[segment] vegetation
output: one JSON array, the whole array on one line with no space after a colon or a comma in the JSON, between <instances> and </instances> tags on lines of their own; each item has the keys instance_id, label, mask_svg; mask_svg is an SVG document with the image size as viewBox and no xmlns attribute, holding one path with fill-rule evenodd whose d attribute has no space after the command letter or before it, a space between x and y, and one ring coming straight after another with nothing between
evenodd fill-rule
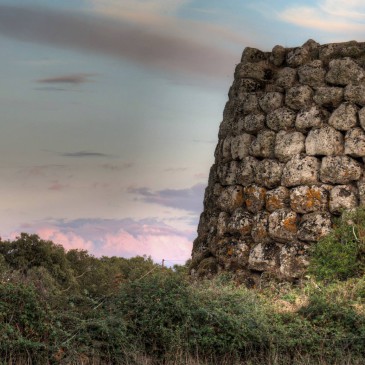
<instances>
[{"instance_id":1,"label":"vegetation","mask_svg":"<svg viewBox=\"0 0 365 365\"><path fill-rule=\"evenodd\" d=\"M0 241L0 364L164 364L168 365L259 364L283 365L326 364L364 364L365 350L365 287L363 245L365 230L363 211L358 211L339 221L333 233L314 246L308 276L295 286L288 283L274 283L263 289L250 290L235 284L228 274L217 276L214 280L194 282L189 278L187 265L163 268L144 256L127 259L115 257L96 258L84 250L71 250L67 252L60 246L34 235L22 234L15 241Z\"/></svg>"}]
</instances>

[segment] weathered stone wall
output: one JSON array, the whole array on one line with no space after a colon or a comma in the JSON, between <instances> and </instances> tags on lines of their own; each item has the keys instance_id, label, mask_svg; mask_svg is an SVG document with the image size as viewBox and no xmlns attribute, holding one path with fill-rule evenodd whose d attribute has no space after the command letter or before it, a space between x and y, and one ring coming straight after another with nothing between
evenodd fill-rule
<instances>
[{"instance_id":1,"label":"weathered stone wall","mask_svg":"<svg viewBox=\"0 0 365 365\"><path fill-rule=\"evenodd\" d=\"M243 281L253 284L264 271L286 279L300 278L308 264L308 247L330 231L335 216L340 214L343 209L351 209L365 202L365 181L364 172L365 140L365 43L350 42L337 44L321 45L310 39L301 47L288 49L276 45L270 53L247 47L244 51L241 62L237 66L219 132L219 140L215 153L215 162L211 169L204 200L204 211L201 216L192 256L192 272L196 275L205 275L224 270L232 271Z\"/></svg>"}]
</instances>

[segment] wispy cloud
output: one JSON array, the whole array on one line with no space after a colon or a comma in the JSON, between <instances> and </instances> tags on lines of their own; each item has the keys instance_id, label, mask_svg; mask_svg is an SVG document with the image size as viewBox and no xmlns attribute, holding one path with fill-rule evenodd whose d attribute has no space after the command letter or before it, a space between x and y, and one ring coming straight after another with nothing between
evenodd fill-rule
<instances>
[{"instance_id":1,"label":"wispy cloud","mask_svg":"<svg viewBox=\"0 0 365 365\"><path fill-rule=\"evenodd\" d=\"M136 21L123 19L117 20L100 15L94 16L89 13L80 13L26 6L21 6L0 5L0 34L20 40L34 42L84 51L94 52L129 60L145 66L184 75L198 75L221 78L231 74L232 65L237 58L236 54L223 47L217 46L212 42L197 40L197 38L185 36L161 27L155 27L151 29L150 25L144 25Z\"/></svg>"},{"instance_id":2,"label":"wispy cloud","mask_svg":"<svg viewBox=\"0 0 365 365\"><path fill-rule=\"evenodd\" d=\"M96 157L107 158L111 158L116 157L110 154L108 154L92 151L79 151L75 152L71 152L59 153L59 155L64 157L79 158L89 158Z\"/></svg>"},{"instance_id":3,"label":"wispy cloud","mask_svg":"<svg viewBox=\"0 0 365 365\"><path fill-rule=\"evenodd\" d=\"M71 84L75 85L85 83L93 81L90 78L95 75L93 74L88 74L81 73L77 74L63 75L59 76L40 79L37 80L38 83L55 84Z\"/></svg>"},{"instance_id":4,"label":"wispy cloud","mask_svg":"<svg viewBox=\"0 0 365 365\"><path fill-rule=\"evenodd\" d=\"M346 39L363 33L365 30L365 3L361 0L323 0L316 3L318 4L312 6L296 4L288 7L278 14L279 18L290 23L307 28L315 29L332 33L342 34Z\"/></svg>"},{"instance_id":5,"label":"wispy cloud","mask_svg":"<svg viewBox=\"0 0 365 365\"><path fill-rule=\"evenodd\" d=\"M197 184L189 188L183 189L166 189L158 191L153 191L147 187L143 187L139 188L133 187L128 188L128 192L131 194L137 195L141 200L147 203L151 203L173 208L180 209L192 212L198 214L202 211L203 197L204 196L205 184Z\"/></svg>"}]
</instances>

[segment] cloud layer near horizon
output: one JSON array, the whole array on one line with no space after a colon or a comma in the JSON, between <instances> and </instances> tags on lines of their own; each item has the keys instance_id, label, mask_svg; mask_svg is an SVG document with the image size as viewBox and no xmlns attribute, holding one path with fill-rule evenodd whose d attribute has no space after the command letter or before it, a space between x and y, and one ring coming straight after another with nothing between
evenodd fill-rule
<instances>
[{"instance_id":1,"label":"cloud layer near horizon","mask_svg":"<svg viewBox=\"0 0 365 365\"><path fill-rule=\"evenodd\" d=\"M112 56L138 63L144 66L185 75L200 75L220 78L231 74L232 64L237 56L226 49L169 32L168 29L151 28L149 24L145 25L123 19L114 19L104 16L79 12L79 13L37 7L0 5L0 34L23 41L29 41L48 45L98 53L108 56Z\"/></svg>"},{"instance_id":2,"label":"cloud layer near horizon","mask_svg":"<svg viewBox=\"0 0 365 365\"><path fill-rule=\"evenodd\" d=\"M55 243L64 246L66 250L75 249L83 249L98 257L103 256L120 256L128 258L138 255L143 256L143 255L150 256L156 261L160 261L167 258L171 264L178 263L182 263L190 257L192 246L192 241L195 236L195 227L190 229L180 230L169 225L160 220L154 218L138 220L128 218L119 220L107 219L82 219L67 221L60 220L56 221L43 222L36 224L23 227L26 231L38 234L42 239L51 240ZM20 232L13 232L11 238L19 236Z\"/></svg>"}]
</instances>

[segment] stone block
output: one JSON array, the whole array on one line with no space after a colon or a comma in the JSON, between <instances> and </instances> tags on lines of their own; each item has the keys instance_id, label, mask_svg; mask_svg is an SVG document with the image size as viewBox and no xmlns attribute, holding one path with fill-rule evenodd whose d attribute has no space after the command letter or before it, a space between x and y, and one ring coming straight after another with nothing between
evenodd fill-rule
<instances>
[{"instance_id":1,"label":"stone block","mask_svg":"<svg viewBox=\"0 0 365 365\"><path fill-rule=\"evenodd\" d=\"M288 189L282 186L281 186L277 188L266 192L266 196L265 200L266 204L266 210L271 213L272 212L276 210L289 207L290 199L290 194Z\"/></svg>"},{"instance_id":2,"label":"stone block","mask_svg":"<svg viewBox=\"0 0 365 365\"><path fill-rule=\"evenodd\" d=\"M328 119L329 113L322 108L315 105L308 108L302 110L296 115L295 126L299 131L305 132L312 128L321 128Z\"/></svg>"},{"instance_id":3,"label":"stone block","mask_svg":"<svg viewBox=\"0 0 365 365\"><path fill-rule=\"evenodd\" d=\"M318 176L320 165L319 161L316 157L306 156L301 154L295 156L290 160L288 161L283 170L282 181L282 185L286 187L291 187L301 185L307 185L318 184Z\"/></svg>"},{"instance_id":4,"label":"stone block","mask_svg":"<svg viewBox=\"0 0 365 365\"><path fill-rule=\"evenodd\" d=\"M259 161L256 159L250 156L244 158L240 164L240 167L236 177L237 179L237 183L243 186L248 186L255 182L255 172Z\"/></svg>"},{"instance_id":5,"label":"stone block","mask_svg":"<svg viewBox=\"0 0 365 365\"><path fill-rule=\"evenodd\" d=\"M271 238L275 241L284 243L296 241L297 237L298 223L298 217L297 213L288 209L279 209L270 214L269 221L269 234Z\"/></svg>"},{"instance_id":6,"label":"stone block","mask_svg":"<svg viewBox=\"0 0 365 365\"><path fill-rule=\"evenodd\" d=\"M290 160L293 156L301 153L305 151L305 137L302 133L294 131L290 131L288 132L284 131L280 131L276 136L275 147L275 157L282 162L286 162Z\"/></svg>"},{"instance_id":7,"label":"stone block","mask_svg":"<svg viewBox=\"0 0 365 365\"><path fill-rule=\"evenodd\" d=\"M323 158L320 170L320 180L325 183L338 184L347 184L353 181L359 180L362 174L362 166L357 161L353 159L348 156L330 156Z\"/></svg>"},{"instance_id":8,"label":"stone block","mask_svg":"<svg viewBox=\"0 0 365 365\"><path fill-rule=\"evenodd\" d=\"M345 100L356 104L361 106L365 106L365 84L356 85L350 84L345 87L344 96Z\"/></svg>"},{"instance_id":9,"label":"stone block","mask_svg":"<svg viewBox=\"0 0 365 365\"><path fill-rule=\"evenodd\" d=\"M241 160L246 157L249 156L249 150L250 146L255 138L253 135L244 133L244 134L239 135L231 139L230 148L230 153L232 158L236 160Z\"/></svg>"},{"instance_id":10,"label":"stone block","mask_svg":"<svg viewBox=\"0 0 365 365\"><path fill-rule=\"evenodd\" d=\"M299 225L298 235L298 239L303 240L301 241L315 242L325 236L329 234L332 227L331 216L328 212L312 212L314 213L304 214Z\"/></svg>"},{"instance_id":11,"label":"stone block","mask_svg":"<svg viewBox=\"0 0 365 365\"><path fill-rule=\"evenodd\" d=\"M236 186L229 186L222 189L221 190L220 194L217 200L217 206L219 210L226 212L231 213L236 209L243 206L244 204L244 200L243 187L238 185Z\"/></svg>"},{"instance_id":12,"label":"stone block","mask_svg":"<svg viewBox=\"0 0 365 365\"><path fill-rule=\"evenodd\" d=\"M250 236L253 224L253 218L251 214L246 211L242 208L237 208L233 213L229 220L228 221L227 227L227 231L232 234L238 234L242 236Z\"/></svg>"},{"instance_id":13,"label":"stone block","mask_svg":"<svg viewBox=\"0 0 365 365\"><path fill-rule=\"evenodd\" d=\"M234 185L238 182L237 181L236 177L239 171L240 165L237 161L231 161L231 162L224 164L220 164L217 170L217 174L219 179L219 181L223 186L230 185Z\"/></svg>"},{"instance_id":14,"label":"stone block","mask_svg":"<svg viewBox=\"0 0 365 365\"><path fill-rule=\"evenodd\" d=\"M276 187L280 185L284 164L281 163L275 160L269 159L265 159L261 161L256 165L255 176L255 183L261 185L267 188L272 188Z\"/></svg>"},{"instance_id":15,"label":"stone block","mask_svg":"<svg viewBox=\"0 0 365 365\"><path fill-rule=\"evenodd\" d=\"M312 40L310 40L305 43L302 47L298 47L293 49L289 52L288 53L286 59L287 64L291 67L298 67L307 63L311 61L314 53L313 51L320 46L319 45L319 44Z\"/></svg>"},{"instance_id":16,"label":"stone block","mask_svg":"<svg viewBox=\"0 0 365 365\"><path fill-rule=\"evenodd\" d=\"M272 66L265 61L261 61L257 62L252 62L242 63L238 65L236 69L236 73L237 77L242 78L250 78L261 81L267 81L272 79L273 75L273 71Z\"/></svg>"},{"instance_id":17,"label":"stone block","mask_svg":"<svg viewBox=\"0 0 365 365\"><path fill-rule=\"evenodd\" d=\"M261 130L265 127L265 121L266 117L263 113L259 113L257 114L250 114L244 117L239 119L237 126L237 130L238 134L247 133L253 133L255 134Z\"/></svg>"},{"instance_id":18,"label":"stone block","mask_svg":"<svg viewBox=\"0 0 365 365\"><path fill-rule=\"evenodd\" d=\"M345 138L345 154L347 154L353 157L365 157L365 133L363 129L361 128L354 128L348 131L347 132Z\"/></svg>"},{"instance_id":19,"label":"stone block","mask_svg":"<svg viewBox=\"0 0 365 365\"><path fill-rule=\"evenodd\" d=\"M344 149L343 137L341 133L329 125L326 125L321 128L317 129L312 129L309 133L307 137L305 142L306 152L309 155L325 156L332 155L339 155L343 153Z\"/></svg>"},{"instance_id":20,"label":"stone block","mask_svg":"<svg viewBox=\"0 0 365 365\"><path fill-rule=\"evenodd\" d=\"M328 205L328 194L326 190L322 187L316 186L306 186L299 186L291 189L290 194L290 206L292 210L298 213L304 214L317 211L322 211L326 209Z\"/></svg>"},{"instance_id":21,"label":"stone block","mask_svg":"<svg viewBox=\"0 0 365 365\"><path fill-rule=\"evenodd\" d=\"M220 212L217 221L217 235L220 237L222 237L227 233L228 229L228 224L230 217L230 215L226 212Z\"/></svg>"},{"instance_id":22,"label":"stone block","mask_svg":"<svg viewBox=\"0 0 365 365\"><path fill-rule=\"evenodd\" d=\"M263 61L267 59L267 57L266 53L258 49L251 47L246 47L243 52L242 54L241 61L243 63L253 63Z\"/></svg>"},{"instance_id":23,"label":"stone block","mask_svg":"<svg viewBox=\"0 0 365 365\"><path fill-rule=\"evenodd\" d=\"M283 98L284 100L283 94L278 92L266 92L259 100L259 104L261 108L265 113L269 113L281 107L283 103Z\"/></svg>"},{"instance_id":24,"label":"stone block","mask_svg":"<svg viewBox=\"0 0 365 365\"><path fill-rule=\"evenodd\" d=\"M264 90L263 89L263 83L259 81L252 79L246 78L242 78L244 79L235 79L229 91L228 95L230 99L242 99L243 95L247 93L252 93L260 91Z\"/></svg>"},{"instance_id":25,"label":"stone block","mask_svg":"<svg viewBox=\"0 0 365 365\"><path fill-rule=\"evenodd\" d=\"M358 113L359 121L361 126L365 131L365 107L364 107L360 109Z\"/></svg>"},{"instance_id":26,"label":"stone block","mask_svg":"<svg viewBox=\"0 0 365 365\"><path fill-rule=\"evenodd\" d=\"M357 121L357 116L358 108L354 104L346 102L341 104L332 114L329 119L328 124L338 130L342 131L346 131L356 126L358 122Z\"/></svg>"},{"instance_id":27,"label":"stone block","mask_svg":"<svg viewBox=\"0 0 365 365\"><path fill-rule=\"evenodd\" d=\"M285 59L286 55L286 50L283 46L279 45L276 45L272 50L269 60L276 66L281 66L283 63Z\"/></svg>"},{"instance_id":28,"label":"stone block","mask_svg":"<svg viewBox=\"0 0 365 365\"><path fill-rule=\"evenodd\" d=\"M323 62L327 63L333 59L337 59L345 57L358 57L363 54L363 50L356 41L348 41L350 42L332 43L321 46L319 52L319 57Z\"/></svg>"},{"instance_id":29,"label":"stone block","mask_svg":"<svg viewBox=\"0 0 365 365\"><path fill-rule=\"evenodd\" d=\"M286 107L281 107L268 114L266 118L266 123L269 128L275 131L283 130L287 130L293 128L294 126L296 116L295 112L290 109Z\"/></svg>"},{"instance_id":30,"label":"stone block","mask_svg":"<svg viewBox=\"0 0 365 365\"><path fill-rule=\"evenodd\" d=\"M275 143L276 133L270 130L263 130L258 133L257 137L252 143L249 152L251 156L263 158L274 158L274 153Z\"/></svg>"},{"instance_id":31,"label":"stone block","mask_svg":"<svg viewBox=\"0 0 365 365\"><path fill-rule=\"evenodd\" d=\"M358 191L354 186L350 185L336 185L330 192L329 209L332 214L341 214L343 210L346 210L356 208L358 205Z\"/></svg>"},{"instance_id":32,"label":"stone block","mask_svg":"<svg viewBox=\"0 0 365 365\"><path fill-rule=\"evenodd\" d=\"M279 247L274 243L259 243L252 248L249 255L248 264L248 268L252 270L259 271L267 271L274 270L278 265L279 259L278 254L279 256Z\"/></svg>"},{"instance_id":33,"label":"stone block","mask_svg":"<svg viewBox=\"0 0 365 365\"><path fill-rule=\"evenodd\" d=\"M313 99L317 105L325 107L336 108L342 103L344 95L344 91L343 88L339 87L330 87L325 86L317 88L317 89L313 98Z\"/></svg>"},{"instance_id":34,"label":"stone block","mask_svg":"<svg viewBox=\"0 0 365 365\"><path fill-rule=\"evenodd\" d=\"M222 143L222 155L225 161L229 161L232 157L231 152L231 145L232 137L228 137L224 139Z\"/></svg>"},{"instance_id":35,"label":"stone block","mask_svg":"<svg viewBox=\"0 0 365 365\"><path fill-rule=\"evenodd\" d=\"M365 206L365 176L363 176L357 183L358 195L359 201L359 205L364 208Z\"/></svg>"},{"instance_id":36,"label":"stone block","mask_svg":"<svg viewBox=\"0 0 365 365\"><path fill-rule=\"evenodd\" d=\"M269 235L269 218L270 214L268 212L264 211L260 211L254 216L253 221L251 235L254 242L259 243L268 243L272 241Z\"/></svg>"},{"instance_id":37,"label":"stone block","mask_svg":"<svg viewBox=\"0 0 365 365\"><path fill-rule=\"evenodd\" d=\"M243 93L242 95L242 99L239 100L239 109L241 114L246 115L252 113L252 114L256 114L260 112L260 108L259 106L258 99L259 93Z\"/></svg>"},{"instance_id":38,"label":"stone block","mask_svg":"<svg viewBox=\"0 0 365 365\"><path fill-rule=\"evenodd\" d=\"M300 83L310 86L310 87L314 88L325 85L325 76L326 72L324 68L321 66L323 66L322 61L319 60L315 60L303 66L299 67L298 71L299 79Z\"/></svg>"},{"instance_id":39,"label":"stone block","mask_svg":"<svg viewBox=\"0 0 365 365\"><path fill-rule=\"evenodd\" d=\"M359 84L365 77L365 73L363 69L356 62L350 58L343 59L335 59L329 62L329 70L326 76L326 81L331 84L338 85Z\"/></svg>"},{"instance_id":40,"label":"stone block","mask_svg":"<svg viewBox=\"0 0 365 365\"><path fill-rule=\"evenodd\" d=\"M266 189L262 187L256 185L252 185L244 188L244 193L245 203L248 211L252 213L257 213L264 208L265 204Z\"/></svg>"},{"instance_id":41,"label":"stone block","mask_svg":"<svg viewBox=\"0 0 365 365\"><path fill-rule=\"evenodd\" d=\"M291 109L295 110L299 110L307 107L312 103L313 91L309 86L305 85L301 85L299 86L295 86L289 89L287 92L285 100L286 105L290 107Z\"/></svg>"},{"instance_id":42,"label":"stone block","mask_svg":"<svg viewBox=\"0 0 365 365\"><path fill-rule=\"evenodd\" d=\"M276 85L285 89L288 89L294 86L297 80L297 70L293 68L287 67L284 68L279 70L276 77Z\"/></svg>"},{"instance_id":43,"label":"stone block","mask_svg":"<svg viewBox=\"0 0 365 365\"><path fill-rule=\"evenodd\" d=\"M304 275L309 264L309 245L302 243L291 243L282 246L279 254L280 266L279 271L285 279L296 279L301 277Z\"/></svg>"}]
</instances>

